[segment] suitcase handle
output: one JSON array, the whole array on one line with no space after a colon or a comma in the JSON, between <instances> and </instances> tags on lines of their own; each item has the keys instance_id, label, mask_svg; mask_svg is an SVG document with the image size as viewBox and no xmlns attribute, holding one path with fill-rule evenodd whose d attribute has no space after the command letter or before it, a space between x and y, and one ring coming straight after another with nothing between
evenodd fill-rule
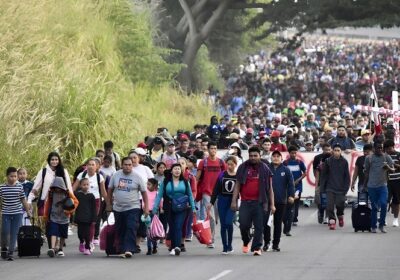
<instances>
[{"instance_id":1,"label":"suitcase handle","mask_svg":"<svg viewBox=\"0 0 400 280\"><path fill-rule=\"evenodd\" d=\"M35 226L35 218L33 217L25 217L24 220L24 225L26 226L27 225L26 220L29 219L29 220L32 219L32 226Z\"/></svg>"},{"instance_id":2,"label":"suitcase handle","mask_svg":"<svg viewBox=\"0 0 400 280\"><path fill-rule=\"evenodd\" d=\"M368 196L369 198L368 192L363 190L364 191L359 191L357 195L357 204L359 204L360 200L360 194L364 193L366 196L366 203L368 206Z\"/></svg>"}]
</instances>

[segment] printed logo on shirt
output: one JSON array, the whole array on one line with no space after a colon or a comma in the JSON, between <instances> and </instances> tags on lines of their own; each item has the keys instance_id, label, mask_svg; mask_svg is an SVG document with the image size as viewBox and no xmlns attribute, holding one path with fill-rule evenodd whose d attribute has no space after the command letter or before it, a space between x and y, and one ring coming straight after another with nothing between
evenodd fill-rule
<instances>
[{"instance_id":1,"label":"printed logo on shirt","mask_svg":"<svg viewBox=\"0 0 400 280\"><path fill-rule=\"evenodd\" d=\"M287 174L285 172L281 172L281 176L283 177Z\"/></svg>"},{"instance_id":2,"label":"printed logo on shirt","mask_svg":"<svg viewBox=\"0 0 400 280\"><path fill-rule=\"evenodd\" d=\"M130 179L120 178L118 185L118 190L123 191L129 192L130 190L128 186L131 185L132 185L133 181Z\"/></svg>"},{"instance_id":3,"label":"printed logo on shirt","mask_svg":"<svg viewBox=\"0 0 400 280\"><path fill-rule=\"evenodd\" d=\"M289 165L287 166L291 172L295 172L300 171L300 165Z\"/></svg>"},{"instance_id":4,"label":"printed logo on shirt","mask_svg":"<svg viewBox=\"0 0 400 280\"><path fill-rule=\"evenodd\" d=\"M225 178L224 177L222 182L223 184L223 189L222 193L225 194L232 194L235 186L236 180Z\"/></svg>"},{"instance_id":5,"label":"printed logo on shirt","mask_svg":"<svg viewBox=\"0 0 400 280\"><path fill-rule=\"evenodd\" d=\"M259 175L258 170L253 168L249 168L248 170L248 174L247 174L249 179L254 179L252 180L259 179Z\"/></svg>"}]
</instances>

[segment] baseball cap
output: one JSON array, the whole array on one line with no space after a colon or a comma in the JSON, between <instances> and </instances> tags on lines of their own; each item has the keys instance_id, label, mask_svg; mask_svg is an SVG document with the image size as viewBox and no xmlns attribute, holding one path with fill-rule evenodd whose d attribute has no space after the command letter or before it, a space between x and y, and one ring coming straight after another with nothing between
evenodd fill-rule
<instances>
[{"instance_id":1,"label":"baseball cap","mask_svg":"<svg viewBox=\"0 0 400 280\"><path fill-rule=\"evenodd\" d=\"M272 152L272 156L274 156L276 154L280 155L281 156L282 156L281 152L277 150L276 150Z\"/></svg>"},{"instance_id":2,"label":"baseball cap","mask_svg":"<svg viewBox=\"0 0 400 280\"><path fill-rule=\"evenodd\" d=\"M146 156L146 152L143 148L139 147L134 150L136 154L144 156L145 154Z\"/></svg>"},{"instance_id":3,"label":"baseball cap","mask_svg":"<svg viewBox=\"0 0 400 280\"><path fill-rule=\"evenodd\" d=\"M280 132L275 130L271 133L271 137L280 137Z\"/></svg>"},{"instance_id":4,"label":"baseball cap","mask_svg":"<svg viewBox=\"0 0 400 280\"><path fill-rule=\"evenodd\" d=\"M249 128L246 130L246 134L253 134L254 132L255 131L251 128Z\"/></svg>"},{"instance_id":5,"label":"baseball cap","mask_svg":"<svg viewBox=\"0 0 400 280\"><path fill-rule=\"evenodd\" d=\"M370 130L366 129L365 129L361 131L361 136L365 135L366 134L371 134Z\"/></svg>"},{"instance_id":6,"label":"baseball cap","mask_svg":"<svg viewBox=\"0 0 400 280\"><path fill-rule=\"evenodd\" d=\"M238 134L233 132L234 133L232 133L226 138L229 139L235 139L235 140L239 139L239 135Z\"/></svg>"},{"instance_id":7,"label":"baseball cap","mask_svg":"<svg viewBox=\"0 0 400 280\"><path fill-rule=\"evenodd\" d=\"M188 136L185 134L181 134L179 138L180 141L184 141L189 140Z\"/></svg>"},{"instance_id":8,"label":"baseball cap","mask_svg":"<svg viewBox=\"0 0 400 280\"><path fill-rule=\"evenodd\" d=\"M140 142L140 144L139 142L137 146L138 148L147 149L147 145L143 142Z\"/></svg>"},{"instance_id":9,"label":"baseball cap","mask_svg":"<svg viewBox=\"0 0 400 280\"><path fill-rule=\"evenodd\" d=\"M169 146L174 145L175 147L175 142L172 140L168 141L166 144L166 146Z\"/></svg>"}]
</instances>

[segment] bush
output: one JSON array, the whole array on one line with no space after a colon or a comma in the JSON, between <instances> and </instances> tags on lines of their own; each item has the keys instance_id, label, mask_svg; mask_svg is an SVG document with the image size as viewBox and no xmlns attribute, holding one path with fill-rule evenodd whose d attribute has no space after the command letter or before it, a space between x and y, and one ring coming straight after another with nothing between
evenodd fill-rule
<instances>
[{"instance_id":1,"label":"bush","mask_svg":"<svg viewBox=\"0 0 400 280\"><path fill-rule=\"evenodd\" d=\"M34 174L44 164L48 153L54 150L60 151L70 172L86 157L93 155L95 149L101 147L104 140L114 139L118 151L125 152L146 135L152 133L160 126L167 126L173 129L191 127L194 122L207 121L211 112L200 100L186 97L168 86L179 67L168 64L161 57L166 50L155 47L152 43L147 10L145 6L140 8L130 6L128 0L74 0L52 1L32 0L28 1L0 1L0 10L0 104L0 151L1 155L0 170L4 170L9 165L24 166Z\"/></svg>"}]
</instances>

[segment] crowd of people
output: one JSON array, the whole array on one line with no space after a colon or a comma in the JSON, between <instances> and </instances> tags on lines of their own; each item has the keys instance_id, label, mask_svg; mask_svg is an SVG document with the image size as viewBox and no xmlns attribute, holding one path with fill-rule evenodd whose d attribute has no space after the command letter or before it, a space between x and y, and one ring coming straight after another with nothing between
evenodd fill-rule
<instances>
[{"instance_id":1,"label":"crowd of people","mask_svg":"<svg viewBox=\"0 0 400 280\"><path fill-rule=\"evenodd\" d=\"M315 203L318 207L318 222L333 230L343 227L346 195L349 190L365 193L370 197L372 209L370 228L372 232L386 233L386 209L389 202L394 216L393 226L398 226L400 195L400 154L395 151L395 118L381 116L381 132L372 124L370 114L357 109L356 105L370 105L371 85L375 85L379 107L390 108L392 90L398 87L400 70L399 42L369 43L360 42L309 40L296 50L283 49L268 56L263 52L247 58L247 63L227 79L225 93L210 91L208 97L216 107L219 116L212 116L209 125L196 124L193 131L180 130L174 135L162 126L153 136L147 136L123 157L114 151L114 143L109 141L81 166L77 168L71 178L58 153L53 152L48 155L46 167L38 171L33 183L27 180L29 174L25 168L7 168L7 181L0 189L2 204L1 258L12 260L18 231L24 215L36 217L49 248L48 257L65 256L63 249L71 223L78 225L79 252L90 256L98 244L102 223L112 211L114 215L120 256L126 259L141 251L141 243L147 237L147 255L158 254L158 243L166 243L171 255L177 256L186 251L185 243L193 240L192 226L194 217L199 220L210 219L212 241L206 246L211 249L215 248L216 221L219 220L223 254L231 254L234 250L232 243L234 227L235 212L239 211L239 224L243 253L252 252L256 257L269 250L280 252L280 235L292 236L291 229L299 223L298 214L303 189L302 181L306 175L306 165L296 154L300 152L317 152L313 162L313 171L316 181ZM159 217L167 234L166 239L158 242L148 239L146 218ZM357 159L353 176L349 172L349 164L342 153L363 152ZM216 156L219 148L227 151L220 157ZM242 156L242 150L248 150L248 159Z\"/></svg>"}]
</instances>

